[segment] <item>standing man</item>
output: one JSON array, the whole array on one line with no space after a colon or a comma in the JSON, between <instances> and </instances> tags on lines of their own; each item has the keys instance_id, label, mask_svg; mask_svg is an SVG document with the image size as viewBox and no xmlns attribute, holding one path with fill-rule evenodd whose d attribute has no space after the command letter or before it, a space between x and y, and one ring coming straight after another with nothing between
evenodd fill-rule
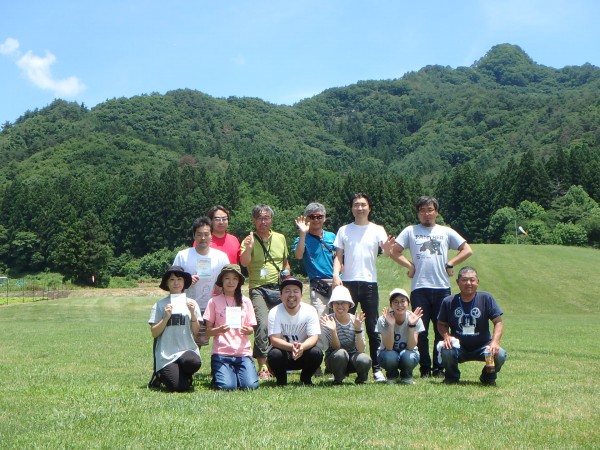
<instances>
[{"instance_id":1,"label":"standing man","mask_svg":"<svg viewBox=\"0 0 600 450\"><path fill-rule=\"evenodd\" d=\"M192 275L192 285L185 291L187 295L195 300L198 304L202 313L205 311L207 305L215 290L215 283L220 272L223 266L229 264L229 259L225 253L210 247L212 236L212 221L207 217L202 217L195 220L192 225L192 233L195 244L195 247L191 247L178 252L174 260L173 265L180 266L187 272ZM208 344L208 338L204 335L205 328L202 320L200 320L201 328L200 332L193 337L199 346Z\"/></svg>"},{"instance_id":2,"label":"standing man","mask_svg":"<svg viewBox=\"0 0 600 450\"><path fill-rule=\"evenodd\" d=\"M496 385L497 374L501 369L507 357L506 351L499 346L503 331L502 311L492 296L486 292L477 292L479 280L476 270L472 267L465 266L459 271L457 283L461 293L444 298L438 318L437 327L443 339L443 345L441 349L441 357L445 371L444 383L449 384L457 383L460 378L459 363L470 361L486 361L479 379L485 385ZM490 334L489 325L490 320L493 325L493 334ZM490 354L490 359L486 360L486 353Z\"/></svg>"},{"instance_id":3,"label":"standing man","mask_svg":"<svg viewBox=\"0 0 600 450\"><path fill-rule=\"evenodd\" d=\"M269 310L281 302L278 294L280 289L279 280L281 271L286 271L289 275L288 250L285 235L271 231L272 222L274 214L272 208L264 204L259 204L253 208L252 215L256 233L251 232L242 242L240 259L240 263L248 269L250 296L254 308L257 324L255 329L253 357L257 359L259 367L259 380L267 380L271 378L271 374L267 366L267 357L269 348L268 327L268 320Z\"/></svg>"},{"instance_id":4,"label":"standing man","mask_svg":"<svg viewBox=\"0 0 600 450\"><path fill-rule=\"evenodd\" d=\"M372 210L372 203L370 197L363 192L352 195L350 205L355 219L353 223L342 226L338 231L334 243L336 250L333 269L333 287L342 285L342 280L339 274L343 266L343 285L347 287L355 304L350 310L351 315L355 313L357 305L360 304L365 316L365 324L369 342L369 351L372 362L373 376L376 382L385 382L385 378L377 361L377 350L380 345L380 336L375 330L378 317L379 298L377 281L376 262L379 248L387 241L387 235L383 227L369 221L369 216Z\"/></svg>"},{"instance_id":5,"label":"standing man","mask_svg":"<svg viewBox=\"0 0 600 450\"><path fill-rule=\"evenodd\" d=\"M312 385L312 377L322 362L323 354L317 344L320 334L319 318L315 308L302 301L302 282L294 278L287 278L280 284L282 303L272 309L268 315L268 334L272 346L268 354L268 362L274 373L278 385L282 386L287 384L287 370L301 370L300 378L301 384Z\"/></svg>"},{"instance_id":6,"label":"standing man","mask_svg":"<svg viewBox=\"0 0 600 450\"><path fill-rule=\"evenodd\" d=\"M406 227L399 235L391 247L391 258L408 269L407 275L412 279L411 288L411 302L413 311L417 308L421 308L423 313L422 319L425 329L418 337L418 348L420 356L420 367L421 377L443 377L443 369L437 358L437 343L442 339L437 328L437 320L442 300L450 294L450 281L449 277L453 275L453 267L469 258L473 252L467 241L455 231L449 227L436 224L439 208L437 200L431 197L423 196L416 201L416 209L420 224ZM429 349L428 329L430 321L433 325L435 338L433 348L433 367ZM402 253L407 247L410 251L412 262L407 259ZM459 250L453 258L449 258L448 249Z\"/></svg>"},{"instance_id":7,"label":"standing man","mask_svg":"<svg viewBox=\"0 0 600 450\"><path fill-rule=\"evenodd\" d=\"M320 316L327 312L327 306L331 293L331 287L333 280L333 263L335 251L334 243L335 234L329 231L325 231L323 227L326 220L326 209L321 203L311 203L305 207L304 216L297 217L296 221L300 234L295 240L293 246L296 258L302 260L310 281L310 300Z\"/></svg>"},{"instance_id":8,"label":"standing man","mask_svg":"<svg viewBox=\"0 0 600 450\"><path fill-rule=\"evenodd\" d=\"M207 212L207 216L212 220L213 227L211 247L222 251L227 254L230 264L239 264L240 250L240 244L236 236L228 233L227 232L230 217L229 212L226 208L220 205L216 205Z\"/></svg>"}]
</instances>

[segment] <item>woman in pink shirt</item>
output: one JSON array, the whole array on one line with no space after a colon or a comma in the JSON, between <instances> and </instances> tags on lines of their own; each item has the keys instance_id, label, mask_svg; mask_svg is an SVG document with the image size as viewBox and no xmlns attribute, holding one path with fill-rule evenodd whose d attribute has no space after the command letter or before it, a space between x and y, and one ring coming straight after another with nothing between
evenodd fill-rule
<instances>
[{"instance_id":1,"label":"woman in pink shirt","mask_svg":"<svg viewBox=\"0 0 600 450\"><path fill-rule=\"evenodd\" d=\"M255 367L252 357L252 349L249 337L254 331L256 320L253 307L250 299L242 295L241 288L245 281L238 264L230 264L223 267L216 281L216 285L223 288L223 293L210 299L204 314L207 336L214 336L211 359L211 368L213 375L212 385L219 390L252 389L258 388L259 384Z\"/></svg>"}]
</instances>

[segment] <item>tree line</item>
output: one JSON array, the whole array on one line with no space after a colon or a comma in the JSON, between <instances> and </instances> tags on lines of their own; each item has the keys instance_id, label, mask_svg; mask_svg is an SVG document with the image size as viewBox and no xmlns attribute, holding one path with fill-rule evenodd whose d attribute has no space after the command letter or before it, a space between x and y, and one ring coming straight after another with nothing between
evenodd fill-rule
<instances>
[{"instance_id":1,"label":"tree line","mask_svg":"<svg viewBox=\"0 0 600 450\"><path fill-rule=\"evenodd\" d=\"M589 65L557 69L536 65L520 48L506 44L496 46L470 67L455 68L429 66L395 80L363 81L347 87L330 89L292 106L277 106L252 98L216 99L196 91L181 90L108 100L92 108L58 99L42 110L28 111L13 123L3 124L0 138L0 272L18 273L54 270L77 282L87 283L92 274L101 286L113 276L139 277L160 275L178 248L191 244L190 223L218 202L232 210L231 231L240 238L253 228L249 212L256 203L267 203L276 210L274 229L284 233L291 243L296 234L294 220L311 200L324 203L328 210L328 228L334 231L352 219L348 203L351 193L367 192L375 202L372 219L394 234L416 220L413 203L420 194L435 195L441 203L441 218L471 242L510 243L516 240L515 230L520 226L529 234L519 236L519 243L600 246L600 113L600 69Z\"/></svg>"}]
</instances>

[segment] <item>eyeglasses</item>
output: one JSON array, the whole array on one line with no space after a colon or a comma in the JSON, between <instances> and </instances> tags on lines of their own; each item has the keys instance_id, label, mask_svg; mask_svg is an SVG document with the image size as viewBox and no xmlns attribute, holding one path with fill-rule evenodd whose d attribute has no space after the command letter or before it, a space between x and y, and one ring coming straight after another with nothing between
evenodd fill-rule
<instances>
[{"instance_id":1,"label":"eyeglasses","mask_svg":"<svg viewBox=\"0 0 600 450\"><path fill-rule=\"evenodd\" d=\"M396 299L392 300L391 304L394 305L407 304L408 302L408 300L404 299Z\"/></svg>"},{"instance_id":2,"label":"eyeglasses","mask_svg":"<svg viewBox=\"0 0 600 450\"><path fill-rule=\"evenodd\" d=\"M215 216L213 219L214 222L227 222L229 219L229 217L227 216Z\"/></svg>"},{"instance_id":3,"label":"eyeglasses","mask_svg":"<svg viewBox=\"0 0 600 450\"><path fill-rule=\"evenodd\" d=\"M310 214L312 215L308 215L308 218L312 220L320 220L324 218L326 216L317 214Z\"/></svg>"}]
</instances>

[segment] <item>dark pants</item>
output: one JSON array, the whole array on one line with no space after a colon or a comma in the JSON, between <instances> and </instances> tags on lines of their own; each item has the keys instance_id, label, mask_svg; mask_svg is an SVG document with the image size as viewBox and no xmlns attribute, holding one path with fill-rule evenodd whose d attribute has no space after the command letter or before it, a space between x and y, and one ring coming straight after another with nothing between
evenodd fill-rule
<instances>
[{"instance_id":1,"label":"dark pants","mask_svg":"<svg viewBox=\"0 0 600 450\"><path fill-rule=\"evenodd\" d=\"M192 386L192 376L201 368L201 359L197 354L191 351L186 351L174 362L163 367L159 372L161 382L166 386L167 390L171 391L182 392L190 390Z\"/></svg>"},{"instance_id":2,"label":"dark pants","mask_svg":"<svg viewBox=\"0 0 600 450\"><path fill-rule=\"evenodd\" d=\"M355 305L349 312L354 315L359 304L365 315L365 326L369 343L369 351L372 363L373 374L381 369L377 361L377 351L380 345L380 336L375 330L379 314L379 302L378 287L377 283L373 283L358 281L343 282L343 285L348 288Z\"/></svg>"},{"instance_id":3,"label":"dark pants","mask_svg":"<svg viewBox=\"0 0 600 450\"><path fill-rule=\"evenodd\" d=\"M442 338L437 329L437 320L443 299L451 293L449 289L420 288L411 292L411 302L413 311L418 307L422 308L423 315L421 319L425 328L424 332L419 333L418 338L418 348L420 356L420 370L421 374L429 374L432 369L442 371L443 367L438 361L436 345ZM429 348L429 342L428 335L430 322L432 323L434 331L433 356L433 366Z\"/></svg>"},{"instance_id":4,"label":"dark pants","mask_svg":"<svg viewBox=\"0 0 600 450\"><path fill-rule=\"evenodd\" d=\"M301 357L295 361L292 357L292 353L273 347L269 351L267 360L270 368L276 378L278 385L287 385L287 370L301 370L300 381L305 384L312 384L311 378L320 366L323 359L323 352L316 346L313 347L304 351Z\"/></svg>"}]
</instances>

